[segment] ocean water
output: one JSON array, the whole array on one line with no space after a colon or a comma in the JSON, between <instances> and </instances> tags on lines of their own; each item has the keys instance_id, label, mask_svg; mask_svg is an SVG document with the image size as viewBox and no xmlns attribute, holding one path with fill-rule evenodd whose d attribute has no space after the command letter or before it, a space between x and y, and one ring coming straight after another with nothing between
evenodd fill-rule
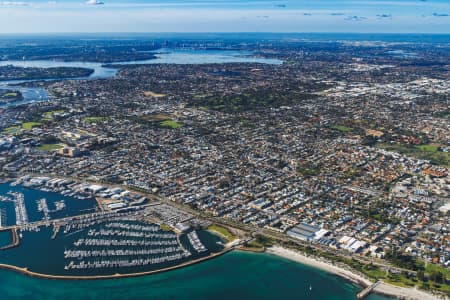
<instances>
[{"instance_id":1,"label":"ocean water","mask_svg":"<svg viewBox=\"0 0 450 300\"><path fill-rule=\"evenodd\" d=\"M149 276L122 279L90 281L59 281L33 278L10 271L0 270L0 299L4 300L15 299L115 299L150 299L154 300L161 299L167 300L172 299L212 299L216 300L241 299L251 300L274 299L343 300L356 299L356 294L361 288L338 277L307 266L268 254L260 254L240 252L235 251L202 263L168 272ZM386 300L390 298L372 294L367 300Z\"/></svg>"}]
</instances>

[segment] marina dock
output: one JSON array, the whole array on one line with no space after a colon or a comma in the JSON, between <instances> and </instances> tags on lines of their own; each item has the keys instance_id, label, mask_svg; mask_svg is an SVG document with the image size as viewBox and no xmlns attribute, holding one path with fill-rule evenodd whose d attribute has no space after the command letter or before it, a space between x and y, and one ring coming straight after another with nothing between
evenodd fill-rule
<instances>
[{"instance_id":1,"label":"marina dock","mask_svg":"<svg viewBox=\"0 0 450 300\"><path fill-rule=\"evenodd\" d=\"M60 230L60 225L58 223L54 223L52 236L51 239L55 239L58 234Z\"/></svg>"}]
</instances>

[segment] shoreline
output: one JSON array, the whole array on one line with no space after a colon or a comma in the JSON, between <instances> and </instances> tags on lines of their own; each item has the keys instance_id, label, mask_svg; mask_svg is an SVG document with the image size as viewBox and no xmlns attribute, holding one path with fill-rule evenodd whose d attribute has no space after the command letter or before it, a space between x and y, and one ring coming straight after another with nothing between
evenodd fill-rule
<instances>
[{"instance_id":1,"label":"shoreline","mask_svg":"<svg viewBox=\"0 0 450 300\"><path fill-rule=\"evenodd\" d=\"M12 271L31 277L52 280L72 280L76 281L87 280L104 280L128 278L146 276L170 271L183 268L203 262L223 255L234 250L248 252L244 250L231 248L227 248L219 252L204 257L173 266L155 270L141 272L122 274L118 273L109 275L85 276L81 275L77 276L73 275L57 275L45 274L32 271L25 267L24 268L7 264L0 264L0 269ZM352 270L347 266L338 266L316 257L307 256L299 252L278 246L273 246L268 248L263 252L248 251L256 254L264 252L268 254L288 259L326 272L340 277L353 283L363 288L370 286L374 283L364 276ZM412 288L399 287L381 281L380 284L373 289L372 293L405 300L445 300L450 298L444 296L440 297L418 289L416 287Z\"/></svg>"},{"instance_id":2,"label":"shoreline","mask_svg":"<svg viewBox=\"0 0 450 300\"><path fill-rule=\"evenodd\" d=\"M27 276L44 279L63 280L95 280L116 279L136 277L144 276L166 272L186 267L200 263L223 255L233 250L233 248L227 248L219 252L210 254L210 255L193 260L182 263L178 265L173 266L160 269L142 272L122 274L118 273L110 275L85 276L81 275L80 276L70 275L57 275L45 274L32 271L28 270L28 268L23 268L7 264L0 264L0 269L3 269L17 272Z\"/></svg>"},{"instance_id":3,"label":"shoreline","mask_svg":"<svg viewBox=\"0 0 450 300\"><path fill-rule=\"evenodd\" d=\"M374 283L367 278L357 273L346 268L339 267L319 258L311 257L305 255L299 252L278 246L273 246L266 249L266 253L278 256L309 266L322 270L328 273L336 275L361 286L364 288ZM447 298L441 298L416 288L407 288L395 286L384 282L381 282L378 286L373 289L373 293L381 294L399 299L412 300L430 300L449 299Z\"/></svg>"}]
</instances>

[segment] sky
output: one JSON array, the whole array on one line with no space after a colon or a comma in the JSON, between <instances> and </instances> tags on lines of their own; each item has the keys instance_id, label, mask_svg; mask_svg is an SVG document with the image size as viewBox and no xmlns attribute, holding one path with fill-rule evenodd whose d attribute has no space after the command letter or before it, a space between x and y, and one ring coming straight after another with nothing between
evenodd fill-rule
<instances>
[{"instance_id":1,"label":"sky","mask_svg":"<svg viewBox=\"0 0 450 300\"><path fill-rule=\"evenodd\" d=\"M0 0L0 34L21 33L90 33L113 32L315 32L396 33L450 33L450 0L226 0L73 0Z\"/></svg>"}]
</instances>

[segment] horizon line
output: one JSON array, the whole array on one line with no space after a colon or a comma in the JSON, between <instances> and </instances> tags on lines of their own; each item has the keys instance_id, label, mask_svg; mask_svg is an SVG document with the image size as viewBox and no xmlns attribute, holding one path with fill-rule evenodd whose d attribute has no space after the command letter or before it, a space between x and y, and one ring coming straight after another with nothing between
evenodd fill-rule
<instances>
[{"instance_id":1,"label":"horizon line","mask_svg":"<svg viewBox=\"0 0 450 300\"><path fill-rule=\"evenodd\" d=\"M203 34L276 34L284 35L295 34L334 34L338 35L343 34L368 35L381 35L379 34L388 35L450 35L450 32L437 33L435 32L358 32L346 31L338 32L314 31L310 32L284 31L237 31L218 31L214 32L202 31L178 32L174 31L151 31L147 32L143 31L132 31L128 32L112 31L100 31L96 32L20 32L0 33L0 37L2 35L75 35L86 34L90 35L107 34L134 34L138 35L153 34L178 34L182 35Z\"/></svg>"}]
</instances>

